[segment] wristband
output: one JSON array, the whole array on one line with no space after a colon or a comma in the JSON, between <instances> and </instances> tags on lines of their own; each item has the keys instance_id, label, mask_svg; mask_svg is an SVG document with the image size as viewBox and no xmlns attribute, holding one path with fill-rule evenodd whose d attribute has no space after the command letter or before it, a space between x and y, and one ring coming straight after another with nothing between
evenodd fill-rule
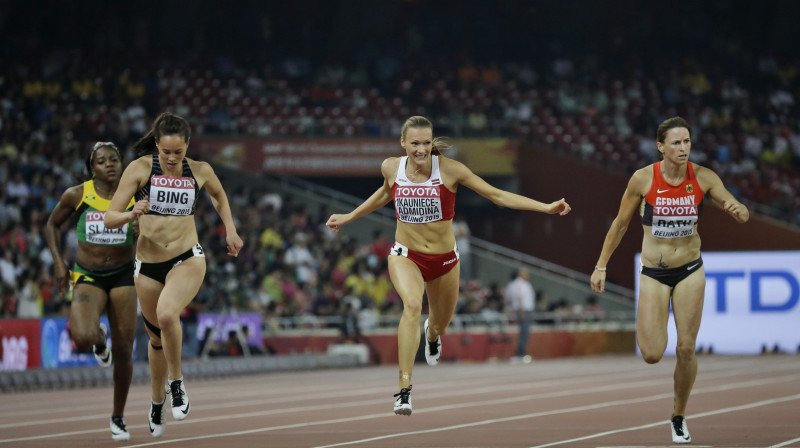
<instances>
[{"instance_id":1,"label":"wristband","mask_svg":"<svg viewBox=\"0 0 800 448\"><path fill-rule=\"evenodd\" d=\"M604 272L608 269L605 267L601 268L597 266L595 266L595 270L603 272Z\"/></svg>"}]
</instances>

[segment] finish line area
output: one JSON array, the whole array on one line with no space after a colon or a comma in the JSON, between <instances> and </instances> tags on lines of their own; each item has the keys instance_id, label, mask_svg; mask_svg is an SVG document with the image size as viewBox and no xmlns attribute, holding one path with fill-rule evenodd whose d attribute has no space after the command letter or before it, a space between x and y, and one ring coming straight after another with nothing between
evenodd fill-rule
<instances>
[{"instance_id":1,"label":"finish line area","mask_svg":"<svg viewBox=\"0 0 800 448\"><path fill-rule=\"evenodd\" d=\"M4 393L0 405L0 446L18 447L189 446L200 448L226 446L325 447L594 447L615 448L672 446L668 421L672 410L672 375L676 359L667 356L657 365L648 365L632 354L535 360L529 364L452 362L433 367L417 363L413 375L413 414L409 417L393 415L392 407L396 384L396 366L334 367L195 379L186 374L186 388L193 407L187 419L178 423L168 416L166 432L159 440L151 437L147 425L150 395L148 384L133 384L124 416L132 439L126 443L112 442L108 428L112 391L110 386ZM800 412L800 362L795 355L770 355L741 357L711 355L699 357L699 371L686 415L694 447L800 447L800 428L795 421Z\"/></svg>"}]
</instances>

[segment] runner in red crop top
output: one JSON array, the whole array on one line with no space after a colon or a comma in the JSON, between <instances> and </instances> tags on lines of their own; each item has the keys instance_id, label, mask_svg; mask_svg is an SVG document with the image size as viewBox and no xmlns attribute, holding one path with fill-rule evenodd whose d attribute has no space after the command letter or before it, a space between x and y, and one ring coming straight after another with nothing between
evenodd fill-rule
<instances>
[{"instance_id":1,"label":"runner in red crop top","mask_svg":"<svg viewBox=\"0 0 800 448\"><path fill-rule=\"evenodd\" d=\"M706 195L740 224L749 220L749 211L727 191L717 174L711 170L689 162L691 146L691 130L688 123L680 117L674 117L662 122L657 131L657 146L664 160L636 171L630 180L622 199L619 211L606 236L601 253L591 277L591 288L601 294L604 290L608 261L624 235L634 213L640 211L644 232L641 254L642 264L636 326L637 342L644 360L650 364L659 362L665 352L667 343L667 327L671 303L677 330L677 360L674 376L674 403L670 424L673 443L690 443L691 439L684 417L689 396L697 374L697 361L695 355L696 338L699 330L704 300L705 281L697 224L703 199ZM616 275L624 275L628 269L621 266Z\"/></svg>"},{"instance_id":2,"label":"runner in red crop top","mask_svg":"<svg viewBox=\"0 0 800 448\"><path fill-rule=\"evenodd\" d=\"M704 194L696 177L692 163L688 163L686 176L683 181L676 185L670 185L664 178L661 172L661 161L652 165L653 176L650 189L642 200L641 214L643 226L651 226L651 235L660 238L675 238L693 235L702 209Z\"/></svg>"},{"instance_id":3,"label":"runner in red crop top","mask_svg":"<svg viewBox=\"0 0 800 448\"><path fill-rule=\"evenodd\" d=\"M427 118L417 116L409 118L402 127L400 142L406 156L387 158L380 167L385 182L372 196L350 213L332 215L326 225L334 230L382 207L394 199L397 218L396 241L390 251L388 263L391 280L403 302L404 308L398 331L399 385L394 404L395 414L411 415L411 374L420 339L420 324L424 291L428 294L429 316L425 322L426 336L426 358L429 365L436 365L442 352L440 335L446 332L457 303L459 287L460 266L452 225L456 189L461 184L497 204L509 208L565 215L571 210L563 199L548 204L495 188L476 175L462 163L440 155L440 151L448 147L443 141L433 138L433 126Z\"/></svg>"}]
</instances>

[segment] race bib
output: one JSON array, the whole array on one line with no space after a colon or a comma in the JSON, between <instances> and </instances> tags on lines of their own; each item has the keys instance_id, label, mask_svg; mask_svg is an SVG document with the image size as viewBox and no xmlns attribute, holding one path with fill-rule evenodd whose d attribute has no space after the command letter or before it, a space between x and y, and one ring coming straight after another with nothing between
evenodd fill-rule
<instances>
[{"instance_id":1,"label":"race bib","mask_svg":"<svg viewBox=\"0 0 800 448\"><path fill-rule=\"evenodd\" d=\"M394 200L396 212L400 221L411 223L427 223L441 220L443 215L442 210L442 204L438 187L426 186L413 187L407 186L398 186L395 190Z\"/></svg>"},{"instance_id":2,"label":"race bib","mask_svg":"<svg viewBox=\"0 0 800 448\"><path fill-rule=\"evenodd\" d=\"M165 215L173 215L182 216L191 215L195 200L195 188L194 179L185 177L161 176L152 176L151 181L150 196L149 200L150 204L150 211Z\"/></svg>"},{"instance_id":3,"label":"race bib","mask_svg":"<svg viewBox=\"0 0 800 448\"><path fill-rule=\"evenodd\" d=\"M104 222L105 212L99 211L90 211L86 213L85 228L86 241L89 243L103 245L118 245L126 243L127 239L127 233L128 223L117 229L109 229L105 227Z\"/></svg>"}]
</instances>

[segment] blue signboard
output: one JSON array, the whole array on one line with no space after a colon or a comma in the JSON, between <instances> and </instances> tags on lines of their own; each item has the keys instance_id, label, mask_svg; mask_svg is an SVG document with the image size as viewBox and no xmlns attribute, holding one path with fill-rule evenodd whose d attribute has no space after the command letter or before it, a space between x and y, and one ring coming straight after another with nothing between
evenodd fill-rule
<instances>
[{"instance_id":1,"label":"blue signboard","mask_svg":"<svg viewBox=\"0 0 800 448\"><path fill-rule=\"evenodd\" d=\"M46 318L42 319L41 328L41 367L46 368L77 367L78 366L98 366L97 361L92 353L76 353L68 332L67 327L68 318L64 317L58 317L54 318ZM106 317L102 315L101 322L108 326L108 321ZM111 347L110 337L109 339L109 347Z\"/></svg>"}]
</instances>

